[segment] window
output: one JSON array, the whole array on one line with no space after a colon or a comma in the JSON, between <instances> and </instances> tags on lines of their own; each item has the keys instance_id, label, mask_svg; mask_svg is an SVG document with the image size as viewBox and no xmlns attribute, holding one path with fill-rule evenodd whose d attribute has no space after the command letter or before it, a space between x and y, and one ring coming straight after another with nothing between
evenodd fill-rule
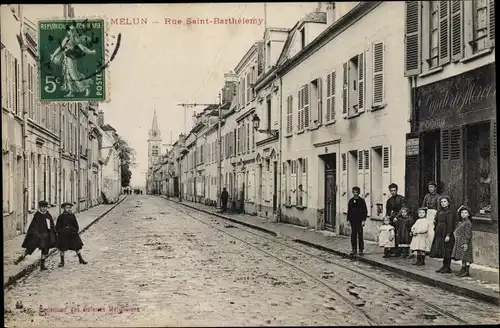
<instances>
[{"instance_id":1,"label":"window","mask_svg":"<svg viewBox=\"0 0 500 328\"><path fill-rule=\"evenodd\" d=\"M35 120L35 114L34 95L34 81L33 66L29 64L28 65L28 105L29 117L33 120Z\"/></svg>"},{"instance_id":2,"label":"window","mask_svg":"<svg viewBox=\"0 0 500 328\"><path fill-rule=\"evenodd\" d=\"M334 71L328 75L327 76L327 89L326 110L326 123L330 122L335 120L335 102L336 96L335 98L336 72Z\"/></svg>"},{"instance_id":3,"label":"window","mask_svg":"<svg viewBox=\"0 0 500 328\"><path fill-rule=\"evenodd\" d=\"M372 158L371 169L371 188L372 200L375 206L377 216L384 216L383 209L385 205L383 196L386 186L383 185L383 155L382 146L372 148L372 153L371 160Z\"/></svg>"},{"instance_id":4,"label":"window","mask_svg":"<svg viewBox=\"0 0 500 328\"><path fill-rule=\"evenodd\" d=\"M492 147L496 146L490 141L494 135L491 130L497 127L490 128L490 122L484 122L484 123L472 125L466 127L466 133L467 137L466 141L466 195L467 203L474 215L481 216L491 216L492 189L495 187L492 180L491 152L496 150Z\"/></svg>"},{"instance_id":5,"label":"window","mask_svg":"<svg viewBox=\"0 0 500 328\"><path fill-rule=\"evenodd\" d=\"M385 99L385 88L384 65L385 67L384 58L384 42L378 42L373 44L373 92L372 107L383 106ZM361 102L362 98L360 95L360 109L365 105ZM361 88L361 81L360 86Z\"/></svg>"},{"instance_id":6,"label":"window","mask_svg":"<svg viewBox=\"0 0 500 328\"><path fill-rule=\"evenodd\" d=\"M249 103L252 99L252 88L251 83L252 85L251 77L252 79L252 73L247 73L246 76L246 103Z\"/></svg>"},{"instance_id":7,"label":"window","mask_svg":"<svg viewBox=\"0 0 500 328\"><path fill-rule=\"evenodd\" d=\"M22 95L21 90L21 79L20 64L17 59L18 58L14 58L14 91L15 89L14 96L14 111L18 116L22 116L22 109L20 105L20 101L19 101Z\"/></svg>"},{"instance_id":8,"label":"window","mask_svg":"<svg viewBox=\"0 0 500 328\"><path fill-rule=\"evenodd\" d=\"M269 130L271 129L272 113L272 101L271 97L268 97L266 103L266 120L267 130Z\"/></svg>"},{"instance_id":9,"label":"window","mask_svg":"<svg viewBox=\"0 0 500 328\"><path fill-rule=\"evenodd\" d=\"M488 0L473 0L473 38L472 43L473 52L475 53L484 49L487 48L488 44Z\"/></svg>"},{"instance_id":10,"label":"window","mask_svg":"<svg viewBox=\"0 0 500 328\"><path fill-rule=\"evenodd\" d=\"M286 133L288 134L292 134L293 132L293 97L294 96L290 95L287 98L286 103L287 101L287 122Z\"/></svg>"},{"instance_id":11,"label":"window","mask_svg":"<svg viewBox=\"0 0 500 328\"><path fill-rule=\"evenodd\" d=\"M430 34L429 32L429 64L431 68L435 67L439 65L439 9L440 1L429 1L430 8L429 27Z\"/></svg>"},{"instance_id":12,"label":"window","mask_svg":"<svg viewBox=\"0 0 500 328\"><path fill-rule=\"evenodd\" d=\"M305 27L301 29L300 32L301 49L305 48L306 44L306 40Z\"/></svg>"},{"instance_id":13,"label":"window","mask_svg":"<svg viewBox=\"0 0 500 328\"><path fill-rule=\"evenodd\" d=\"M351 58L348 62L343 64L343 113L344 117L352 116L364 111L364 63L364 53L363 53Z\"/></svg>"},{"instance_id":14,"label":"window","mask_svg":"<svg viewBox=\"0 0 500 328\"><path fill-rule=\"evenodd\" d=\"M250 151L250 124L248 121L246 124L246 149L249 154Z\"/></svg>"},{"instance_id":15,"label":"window","mask_svg":"<svg viewBox=\"0 0 500 328\"><path fill-rule=\"evenodd\" d=\"M7 153L3 153L2 164L3 170L2 168L3 186L3 213L9 213L10 211L10 190L8 190L12 187L10 184L10 154L8 151Z\"/></svg>"},{"instance_id":16,"label":"window","mask_svg":"<svg viewBox=\"0 0 500 328\"><path fill-rule=\"evenodd\" d=\"M307 190L308 186L307 175L308 171L307 162L307 158L302 158L304 159L300 159L296 162L300 165L299 170L299 172L297 172L297 193L296 191L297 199L297 206L302 207L306 207L307 205Z\"/></svg>"},{"instance_id":17,"label":"window","mask_svg":"<svg viewBox=\"0 0 500 328\"><path fill-rule=\"evenodd\" d=\"M298 95L298 116L297 114L298 122L298 130L299 132L309 127L309 119L310 121L309 112L309 86L305 85L299 90Z\"/></svg>"},{"instance_id":18,"label":"window","mask_svg":"<svg viewBox=\"0 0 500 328\"><path fill-rule=\"evenodd\" d=\"M314 128L322 124L322 117L323 113L322 108L322 78L317 78L311 82L310 87L311 97L311 101L310 106L311 110L310 114L312 123Z\"/></svg>"}]
</instances>

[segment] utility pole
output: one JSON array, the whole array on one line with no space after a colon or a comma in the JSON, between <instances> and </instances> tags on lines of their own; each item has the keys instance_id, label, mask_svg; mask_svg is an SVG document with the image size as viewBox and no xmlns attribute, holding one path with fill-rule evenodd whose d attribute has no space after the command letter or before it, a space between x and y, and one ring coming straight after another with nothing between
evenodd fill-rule
<instances>
[{"instance_id":1,"label":"utility pole","mask_svg":"<svg viewBox=\"0 0 500 328\"><path fill-rule=\"evenodd\" d=\"M222 162L221 139L221 132L222 110L222 104L221 95L219 92L219 97L218 118L217 141L218 152L217 167L217 200L216 205L217 203L217 210L221 210L221 204L222 180Z\"/></svg>"},{"instance_id":2,"label":"utility pole","mask_svg":"<svg viewBox=\"0 0 500 328\"><path fill-rule=\"evenodd\" d=\"M23 125L22 129L23 141L23 155L24 159L23 174L23 219L21 231L26 234L27 230L29 203L29 188L28 184L29 172L28 143L28 132L27 121L29 116L28 109L28 88L27 84L28 76L26 59L27 53L27 46L24 33L24 5L19 5L20 32L20 39L22 40L21 49L21 60L22 88L21 107L23 111Z\"/></svg>"}]
</instances>

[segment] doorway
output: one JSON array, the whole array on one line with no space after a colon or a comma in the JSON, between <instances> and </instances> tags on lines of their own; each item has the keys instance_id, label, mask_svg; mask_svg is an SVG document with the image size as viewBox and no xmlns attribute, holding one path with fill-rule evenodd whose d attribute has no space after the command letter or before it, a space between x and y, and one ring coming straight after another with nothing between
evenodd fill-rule
<instances>
[{"instance_id":1,"label":"doorway","mask_svg":"<svg viewBox=\"0 0 500 328\"><path fill-rule=\"evenodd\" d=\"M262 209L263 196L262 192L263 186L262 187L263 169L263 165L261 164L259 164L258 169L258 197L259 201L258 206L258 210L261 211Z\"/></svg>"},{"instance_id":2,"label":"doorway","mask_svg":"<svg viewBox=\"0 0 500 328\"><path fill-rule=\"evenodd\" d=\"M277 209L277 173L278 169L277 168L277 162L273 162L273 213L276 213Z\"/></svg>"},{"instance_id":3,"label":"doorway","mask_svg":"<svg viewBox=\"0 0 500 328\"><path fill-rule=\"evenodd\" d=\"M420 190L420 199L419 203L421 203L424 195L428 192L427 185L431 180L437 183L439 187L437 192L442 192L441 188L440 159L440 130L434 130L432 131L426 132L421 135L422 147L421 177Z\"/></svg>"},{"instance_id":4,"label":"doorway","mask_svg":"<svg viewBox=\"0 0 500 328\"><path fill-rule=\"evenodd\" d=\"M334 230L336 223L336 158L336 154L328 154L330 155L323 156L324 166L325 185L324 186L325 190L324 191L325 198L324 211L324 216L325 228L329 230Z\"/></svg>"}]
</instances>

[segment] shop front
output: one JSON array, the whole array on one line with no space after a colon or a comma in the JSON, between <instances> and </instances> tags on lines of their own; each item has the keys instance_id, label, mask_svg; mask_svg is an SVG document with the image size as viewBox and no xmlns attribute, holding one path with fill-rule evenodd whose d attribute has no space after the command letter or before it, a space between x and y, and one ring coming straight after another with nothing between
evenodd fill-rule
<instances>
[{"instance_id":1,"label":"shop front","mask_svg":"<svg viewBox=\"0 0 500 328\"><path fill-rule=\"evenodd\" d=\"M474 215L475 244L477 244L474 254L482 264L498 267L498 211L497 188L496 101L495 63L440 81L419 87L414 90L414 132L407 137L407 152L406 193L413 209L421 205L430 180L438 183L440 193L451 197L454 210L464 203L470 207Z\"/></svg>"}]
</instances>

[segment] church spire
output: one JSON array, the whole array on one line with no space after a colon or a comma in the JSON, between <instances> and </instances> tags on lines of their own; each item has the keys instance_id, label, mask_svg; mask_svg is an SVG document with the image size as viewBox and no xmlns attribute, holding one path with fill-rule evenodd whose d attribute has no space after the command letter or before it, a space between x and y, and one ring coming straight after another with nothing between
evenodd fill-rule
<instances>
[{"instance_id":1,"label":"church spire","mask_svg":"<svg viewBox=\"0 0 500 328\"><path fill-rule=\"evenodd\" d=\"M152 124L149 134L151 138L156 138L160 137L160 131L158 127L158 123L157 119L156 110L154 110L154 112Z\"/></svg>"}]
</instances>

